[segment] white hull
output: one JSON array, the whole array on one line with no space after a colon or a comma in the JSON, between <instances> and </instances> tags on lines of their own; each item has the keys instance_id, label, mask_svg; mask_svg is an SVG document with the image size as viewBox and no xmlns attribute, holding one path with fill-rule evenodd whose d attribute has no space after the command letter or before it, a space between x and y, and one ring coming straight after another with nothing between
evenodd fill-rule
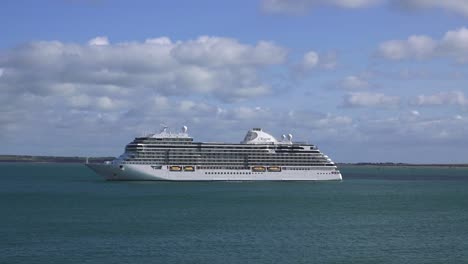
<instances>
[{"instance_id":1,"label":"white hull","mask_svg":"<svg viewBox=\"0 0 468 264\"><path fill-rule=\"evenodd\" d=\"M153 169L150 165L128 164L119 165L115 164L87 164L88 167L108 180L150 180L173 181L257 181L261 180L270 181L311 181L342 180L341 173L334 167L318 167L308 170L284 170L280 172L253 172L250 170L210 170L198 169L194 171L170 171L166 166L162 166L162 169Z\"/></svg>"}]
</instances>

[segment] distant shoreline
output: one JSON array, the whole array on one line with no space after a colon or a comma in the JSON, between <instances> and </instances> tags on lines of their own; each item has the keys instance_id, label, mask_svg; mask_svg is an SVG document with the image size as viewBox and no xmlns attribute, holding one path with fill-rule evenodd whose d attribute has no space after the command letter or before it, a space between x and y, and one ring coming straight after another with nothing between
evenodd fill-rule
<instances>
[{"instance_id":1,"label":"distant shoreline","mask_svg":"<svg viewBox=\"0 0 468 264\"><path fill-rule=\"evenodd\" d=\"M0 155L0 163L13 163L17 162L34 163L84 163L88 162L97 163L101 163L115 159L115 157L85 157L75 156L71 157L63 156L45 156L23 155Z\"/></svg>"},{"instance_id":2,"label":"distant shoreline","mask_svg":"<svg viewBox=\"0 0 468 264\"><path fill-rule=\"evenodd\" d=\"M115 159L115 157L91 157L69 156L46 156L24 155L0 155L0 163L4 163L8 162L12 163L16 162L35 163L86 163L86 161L94 163L101 163ZM466 164L419 164L403 163L381 162L371 163L373 162L360 162L356 163L336 163L337 167L346 166L357 166L370 167L374 166L385 167L468 167L468 163Z\"/></svg>"},{"instance_id":3,"label":"distant shoreline","mask_svg":"<svg viewBox=\"0 0 468 264\"><path fill-rule=\"evenodd\" d=\"M386 162L384 163L337 163L335 164L339 167L349 166L358 167L435 167L454 168L464 168L468 167L468 164L422 164L400 163L392 163Z\"/></svg>"}]
</instances>

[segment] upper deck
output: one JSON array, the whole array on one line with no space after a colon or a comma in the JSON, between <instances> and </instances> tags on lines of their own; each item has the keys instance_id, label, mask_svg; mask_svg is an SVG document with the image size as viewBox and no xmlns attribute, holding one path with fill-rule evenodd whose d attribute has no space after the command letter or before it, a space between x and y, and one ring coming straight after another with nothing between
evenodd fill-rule
<instances>
[{"instance_id":1,"label":"upper deck","mask_svg":"<svg viewBox=\"0 0 468 264\"><path fill-rule=\"evenodd\" d=\"M260 128L254 128L248 131L243 140L239 143L208 142L194 142L192 137L188 136L187 129L184 125L181 133L172 133L167 131L167 127L164 127L160 133L152 134L140 137L136 137L133 142L129 144L156 144L160 145L167 144L193 144L211 146L228 146L251 145L256 145L251 147L271 146L269 145L290 146L297 147L298 145L309 146L314 146L303 142L292 142L292 134L283 135L281 140L278 140L270 134L266 133Z\"/></svg>"}]
</instances>

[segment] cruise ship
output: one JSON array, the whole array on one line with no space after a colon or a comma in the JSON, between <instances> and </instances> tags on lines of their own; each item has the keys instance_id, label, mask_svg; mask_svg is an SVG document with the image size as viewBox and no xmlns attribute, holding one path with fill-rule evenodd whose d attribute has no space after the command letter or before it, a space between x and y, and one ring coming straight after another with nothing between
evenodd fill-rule
<instances>
[{"instance_id":1,"label":"cruise ship","mask_svg":"<svg viewBox=\"0 0 468 264\"><path fill-rule=\"evenodd\" d=\"M282 135L280 141L260 128L254 128L248 131L244 139L239 143L194 142L192 137L188 135L186 126L178 133L170 133L165 126L161 132L136 138L125 147L125 152L115 160L98 164L92 163L87 163L88 167L108 180L152 180L175 181L256 181L260 180L273 181L308 181L341 180L342 176L334 162L320 151L315 145L292 141L292 134Z\"/></svg>"}]
</instances>

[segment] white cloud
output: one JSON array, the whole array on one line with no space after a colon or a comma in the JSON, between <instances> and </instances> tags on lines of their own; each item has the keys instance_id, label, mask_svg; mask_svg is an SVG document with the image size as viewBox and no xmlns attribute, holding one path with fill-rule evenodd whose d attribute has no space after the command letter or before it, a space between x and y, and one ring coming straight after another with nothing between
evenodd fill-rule
<instances>
[{"instance_id":1,"label":"white cloud","mask_svg":"<svg viewBox=\"0 0 468 264\"><path fill-rule=\"evenodd\" d=\"M175 59L183 63L192 63L198 65L218 66L235 65L239 66L252 65L268 65L279 64L283 62L287 52L282 48L270 42L262 41L258 42L256 46L250 46L239 43L236 39L202 36L197 39L175 45L171 52Z\"/></svg>"},{"instance_id":2,"label":"white cloud","mask_svg":"<svg viewBox=\"0 0 468 264\"><path fill-rule=\"evenodd\" d=\"M90 41L90 45L66 44L57 41L47 42L34 42L5 52L5 58L0 63L0 68L4 69L0 88L15 93L30 93L46 96L57 96L66 90L77 96L81 94L107 96L114 101L114 96L122 96L124 92L135 94L151 91L159 95L202 94L211 95L219 99L230 101L264 95L270 93L270 86L262 81L259 73L267 66L284 63L287 50L270 42L261 41L254 45L244 44L230 38L202 36L194 40L173 42L166 37L149 39L142 43L136 42L109 44L105 37L98 37ZM109 105L104 98L100 105Z\"/></svg>"},{"instance_id":3,"label":"white cloud","mask_svg":"<svg viewBox=\"0 0 468 264\"><path fill-rule=\"evenodd\" d=\"M81 94L83 95L78 95L72 96L68 98L69 101L71 106L74 107L81 108L88 107L90 106L92 102L92 98L89 96L85 95Z\"/></svg>"},{"instance_id":4,"label":"white cloud","mask_svg":"<svg viewBox=\"0 0 468 264\"><path fill-rule=\"evenodd\" d=\"M308 73L316 69L331 70L335 69L337 64L337 57L336 53L332 52L328 52L320 54L315 51L311 50L302 55L301 61L293 66L293 71L300 74Z\"/></svg>"},{"instance_id":5,"label":"white cloud","mask_svg":"<svg viewBox=\"0 0 468 264\"><path fill-rule=\"evenodd\" d=\"M447 31L440 43L440 51L442 54L454 57L457 61L462 63L468 61L468 29L464 27L457 30Z\"/></svg>"},{"instance_id":6,"label":"white cloud","mask_svg":"<svg viewBox=\"0 0 468 264\"><path fill-rule=\"evenodd\" d=\"M354 120L350 117L346 116L337 116L329 114L325 115L327 116L321 118L317 120L316 125L319 128L339 128L342 126L348 126L352 124Z\"/></svg>"},{"instance_id":7,"label":"white cloud","mask_svg":"<svg viewBox=\"0 0 468 264\"><path fill-rule=\"evenodd\" d=\"M313 68L317 66L319 62L319 56L316 52L312 51L310 51L305 54L304 53L302 64L305 69L309 69Z\"/></svg>"},{"instance_id":8,"label":"white cloud","mask_svg":"<svg viewBox=\"0 0 468 264\"><path fill-rule=\"evenodd\" d=\"M331 1L327 1L325 2L332 3L337 6L347 8L358 8L367 7L375 4L383 2L379 0L333 0Z\"/></svg>"},{"instance_id":9,"label":"white cloud","mask_svg":"<svg viewBox=\"0 0 468 264\"><path fill-rule=\"evenodd\" d=\"M435 144L442 143L444 144L456 142L460 144L467 144L464 134L468 131L468 121L458 119L450 117L428 118L423 118L418 115L409 117L405 115L401 115L400 117L396 117L376 119L371 119L364 121L360 121L359 131L367 136L367 141L379 141L397 145L400 150L404 147L411 145L424 148L428 142Z\"/></svg>"},{"instance_id":10,"label":"white cloud","mask_svg":"<svg viewBox=\"0 0 468 264\"><path fill-rule=\"evenodd\" d=\"M89 96L85 94L75 95L66 99L69 103L68 106L79 109L94 110L92 109L107 111L116 109L120 107L125 107L127 103L123 100L113 99L107 96L99 96L95 97Z\"/></svg>"},{"instance_id":11,"label":"white cloud","mask_svg":"<svg viewBox=\"0 0 468 264\"><path fill-rule=\"evenodd\" d=\"M364 78L359 76L350 75L350 76L345 77L340 83L340 87L351 90L366 89L370 87L369 81Z\"/></svg>"},{"instance_id":12,"label":"white cloud","mask_svg":"<svg viewBox=\"0 0 468 264\"><path fill-rule=\"evenodd\" d=\"M279 13L298 14L302 14L306 13L312 9L321 6L333 6L343 8L362 8L371 6L383 2L380 0L262 0L262 9L269 13Z\"/></svg>"},{"instance_id":13,"label":"white cloud","mask_svg":"<svg viewBox=\"0 0 468 264\"><path fill-rule=\"evenodd\" d=\"M329 6L348 9L352 9L365 8L378 5L388 5L388 4L397 6L403 9L412 10L439 9L468 16L468 2L465 0L261 0L261 7L265 12L275 14L279 13L282 14L305 14L316 8L324 6Z\"/></svg>"},{"instance_id":14,"label":"white cloud","mask_svg":"<svg viewBox=\"0 0 468 264\"><path fill-rule=\"evenodd\" d=\"M0 117L0 142L5 153L56 155L118 155L122 153L122 146L143 132L159 131L160 124L164 123L174 131L183 125L188 125L190 134L198 141L239 142L247 129L259 126L278 137L282 134L292 133L298 141L306 140L310 143L316 144L336 161L394 161L389 153L393 151L401 160L426 162L435 156L421 156L413 155L422 147L430 145L434 147L452 147L459 150L461 146L468 146L468 119L455 116L432 118L425 115L409 115L406 110L401 116L387 118L367 116L353 118L349 116L330 113L319 113L306 109L294 108L286 111L259 104L219 104L215 101L207 102L203 99L191 99L159 95L148 95L142 96L132 104L119 107L113 111L95 111L91 108L83 107L70 110L57 98L29 94L17 99L18 104L12 105L7 109L3 108ZM370 150L373 154L355 153L355 148L364 145ZM83 97L81 103L92 105L96 104L93 97ZM437 156L434 161L451 161L445 156ZM6 100L5 96L0 96L0 105L4 107ZM349 157L349 153L357 154ZM18 120L18 115L24 119ZM372 115L371 111L364 111ZM73 135L73 141L69 140Z\"/></svg>"},{"instance_id":15,"label":"white cloud","mask_svg":"<svg viewBox=\"0 0 468 264\"><path fill-rule=\"evenodd\" d=\"M435 40L430 37L422 35L417 35L411 36L406 40L392 40L381 43L376 53L381 57L392 60L413 59L427 59L433 57L447 57L452 58L459 62L463 63L468 60L468 29L464 27L454 30L446 32L443 38L439 40Z\"/></svg>"},{"instance_id":16,"label":"white cloud","mask_svg":"<svg viewBox=\"0 0 468 264\"><path fill-rule=\"evenodd\" d=\"M169 101L167 97L161 96L154 96L150 101L150 103L156 112L157 111L163 109L165 109L169 107Z\"/></svg>"},{"instance_id":17,"label":"white cloud","mask_svg":"<svg viewBox=\"0 0 468 264\"><path fill-rule=\"evenodd\" d=\"M98 97L97 100L97 106L102 109L112 109L116 107L117 107L117 105L115 101L110 98L106 96L102 96L104 97Z\"/></svg>"},{"instance_id":18,"label":"white cloud","mask_svg":"<svg viewBox=\"0 0 468 264\"><path fill-rule=\"evenodd\" d=\"M264 109L260 107L256 106L258 107L240 107L234 108L231 112L233 117L237 119L261 120L263 118L270 118L268 117L271 113L268 109Z\"/></svg>"},{"instance_id":19,"label":"white cloud","mask_svg":"<svg viewBox=\"0 0 468 264\"><path fill-rule=\"evenodd\" d=\"M317 53L314 51L310 51L305 54L304 53L304 57L302 60L302 65L303 65L305 69L309 69L313 68L317 65L319 61L319 57Z\"/></svg>"},{"instance_id":20,"label":"white cloud","mask_svg":"<svg viewBox=\"0 0 468 264\"><path fill-rule=\"evenodd\" d=\"M411 36L406 40L393 40L382 43L379 47L378 51L381 56L388 59L397 60L408 58L426 58L432 56L435 50L436 46L435 42L429 37L421 35L417 36Z\"/></svg>"},{"instance_id":21,"label":"white cloud","mask_svg":"<svg viewBox=\"0 0 468 264\"><path fill-rule=\"evenodd\" d=\"M355 92L357 93L353 93L347 94L344 98L343 106L348 107L388 107L397 106L400 102L400 98L397 96L390 96L380 93Z\"/></svg>"},{"instance_id":22,"label":"white cloud","mask_svg":"<svg viewBox=\"0 0 468 264\"><path fill-rule=\"evenodd\" d=\"M320 67L327 70L332 70L336 68L338 63L337 60L338 55L337 54L336 52L327 52L320 55Z\"/></svg>"},{"instance_id":23,"label":"white cloud","mask_svg":"<svg viewBox=\"0 0 468 264\"><path fill-rule=\"evenodd\" d=\"M449 105L468 106L468 98L466 98L463 92L459 91L451 91L447 92L440 92L436 94L430 95L420 95L413 99L411 103L414 105L423 106L436 106Z\"/></svg>"},{"instance_id":24,"label":"white cloud","mask_svg":"<svg viewBox=\"0 0 468 264\"><path fill-rule=\"evenodd\" d=\"M109 45L109 41L107 37L105 36L98 36L88 41L88 45L100 46Z\"/></svg>"},{"instance_id":25,"label":"white cloud","mask_svg":"<svg viewBox=\"0 0 468 264\"><path fill-rule=\"evenodd\" d=\"M438 8L446 10L455 13L459 13L463 15L468 16L468 1L464 0L395 0L396 3L402 7L410 9L423 9Z\"/></svg>"},{"instance_id":26,"label":"white cloud","mask_svg":"<svg viewBox=\"0 0 468 264\"><path fill-rule=\"evenodd\" d=\"M145 43L153 44L164 45L170 45L172 44L172 40L171 42L170 38L163 36L164 37L154 38L147 39L146 38Z\"/></svg>"},{"instance_id":27,"label":"white cloud","mask_svg":"<svg viewBox=\"0 0 468 264\"><path fill-rule=\"evenodd\" d=\"M102 37L93 39L89 44L65 43L57 41L37 41L2 51L0 86L0 138L13 149L23 130L35 130L37 135L55 134L57 129L66 131L70 135L83 132L83 137L94 138L98 130L104 134L123 129L121 124L127 124L127 132L141 123L157 124L166 120L177 120L177 122L196 122L207 125L212 124L214 118L219 118L217 111L219 106L204 103L200 101L224 103L239 102L271 93L272 89L269 83L264 81L262 76L269 66L284 63L287 53L285 49L273 43L262 41L255 44L242 43L230 38L203 36L193 40L183 41L172 41L166 37L148 39L143 42L109 43ZM55 141L47 141L53 145ZM95 143L103 142L96 139Z\"/></svg>"}]
</instances>

